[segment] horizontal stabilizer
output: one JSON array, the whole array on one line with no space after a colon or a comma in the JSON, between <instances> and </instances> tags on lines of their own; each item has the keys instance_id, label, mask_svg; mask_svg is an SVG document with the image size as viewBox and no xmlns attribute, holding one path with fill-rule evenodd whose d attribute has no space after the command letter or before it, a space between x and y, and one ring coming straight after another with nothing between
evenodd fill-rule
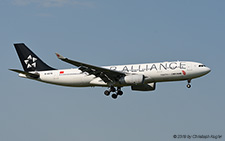
<instances>
[{"instance_id":1,"label":"horizontal stabilizer","mask_svg":"<svg viewBox=\"0 0 225 141\"><path fill-rule=\"evenodd\" d=\"M37 73L31 73L19 70L13 69L8 69L15 72L20 73L32 78L39 78L40 75Z\"/></svg>"}]
</instances>

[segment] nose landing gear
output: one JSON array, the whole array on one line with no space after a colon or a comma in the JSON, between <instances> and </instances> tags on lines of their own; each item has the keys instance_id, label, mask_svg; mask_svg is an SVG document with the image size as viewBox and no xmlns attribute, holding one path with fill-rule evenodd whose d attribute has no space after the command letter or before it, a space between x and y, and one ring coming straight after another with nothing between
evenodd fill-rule
<instances>
[{"instance_id":1,"label":"nose landing gear","mask_svg":"<svg viewBox=\"0 0 225 141\"><path fill-rule=\"evenodd\" d=\"M122 96L123 94L123 90L122 92L121 87L117 87L117 91L115 88L116 87L111 86L110 89L105 91L104 94L107 96L109 96L111 92L117 92L112 94L112 98L115 99L119 96L118 95Z\"/></svg>"},{"instance_id":2,"label":"nose landing gear","mask_svg":"<svg viewBox=\"0 0 225 141\"><path fill-rule=\"evenodd\" d=\"M191 79L187 80L188 82L187 86L186 84L187 88L191 88L191 84L189 83L191 83Z\"/></svg>"}]
</instances>

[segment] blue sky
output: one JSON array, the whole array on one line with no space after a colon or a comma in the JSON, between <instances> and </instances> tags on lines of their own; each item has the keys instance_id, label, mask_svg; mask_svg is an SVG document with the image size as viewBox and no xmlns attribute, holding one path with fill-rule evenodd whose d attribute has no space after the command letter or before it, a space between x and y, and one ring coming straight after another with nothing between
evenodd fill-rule
<instances>
[{"instance_id":1,"label":"blue sky","mask_svg":"<svg viewBox=\"0 0 225 141\"><path fill-rule=\"evenodd\" d=\"M77 140L81 141L94 140L103 141L128 140L132 141L143 140L174 140L173 135L221 135L225 138L225 96L223 87L225 83L224 71L225 51L225 17L224 1L220 0L215 1L205 0L172 0L142 1L126 0L121 1L83 0L2 0L0 6L0 40L2 49L0 59L1 64L0 125L0 140L7 141L47 141L51 140L58 141L64 140L71 141ZM9 68L22 68L12 43L23 42L48 64L56 68L71 68L74 67L57 59L54 53L57 52L72 59L100 66L102 65L140 63L179 60L187 60L201 62L210 67L212 72L204 77L193 80L191 89L186 88L186 81L182 82L158 83L156 91L150 92L139 92L131 91L129 87L123 89L125 94L116 100L104 96L103 92L106 88L71 88L56 86L19 78L15 73L8 71Z\"/></svg>"}]
</instances>

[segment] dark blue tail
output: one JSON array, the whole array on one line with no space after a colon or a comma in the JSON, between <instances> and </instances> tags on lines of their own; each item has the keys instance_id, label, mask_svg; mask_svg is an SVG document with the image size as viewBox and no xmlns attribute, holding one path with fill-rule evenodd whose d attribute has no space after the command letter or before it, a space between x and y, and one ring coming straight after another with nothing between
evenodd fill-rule
<instances>
[{"instance_id":1,"label":"dark blue tail","mask_svg":"<svg viewBox=\"0 0 225 141\"><path fill-rule=\"evenodd\" d=\"M34 71L42 71L51 70L55 70L55 69L49 66L45 63L36 55L23 43L18 43L20 44L14 44L15 47L20 60L22 65L25 72Z\"/></svg>"}]
</instances>

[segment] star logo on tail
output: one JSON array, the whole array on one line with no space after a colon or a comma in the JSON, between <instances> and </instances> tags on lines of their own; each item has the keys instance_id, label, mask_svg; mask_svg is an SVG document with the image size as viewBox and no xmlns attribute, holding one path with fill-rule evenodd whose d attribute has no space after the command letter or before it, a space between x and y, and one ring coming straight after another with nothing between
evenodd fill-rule
<instances>
[{"instance_id":1,"label":"star logo on tail","mask_svg":"<svg viewBox=\"0 0 225 141\"><path fill-rule=\"evenodd\" d=\"M27 69L30 68L34 67L35 69L36 67L37 63L36 65L37 58L33 57L30 55L29 55L25 61L24 59L25 64L27 65Z\"/></svg>"}]
</instances>

